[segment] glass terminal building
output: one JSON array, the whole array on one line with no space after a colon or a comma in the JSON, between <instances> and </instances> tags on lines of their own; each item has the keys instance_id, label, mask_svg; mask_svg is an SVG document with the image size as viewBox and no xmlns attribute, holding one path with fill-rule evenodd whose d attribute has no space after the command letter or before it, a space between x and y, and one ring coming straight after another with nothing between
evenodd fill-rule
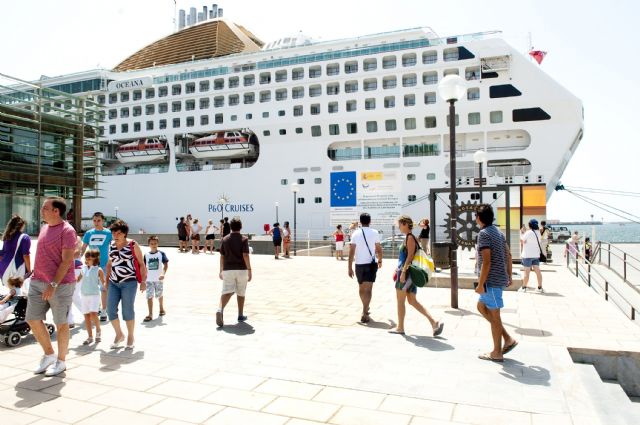
<instances>
[{"instance_id":1,"label":"glass terminal building","mask_svg":"<svg viewBox=\"0 0 640 425\"><path fill-rule=\"evenodd\" d=\"M82 213L82 199L98 197L98 179L100 168L97 156L99 139L100 124L104 119L103 109L88 96L77 96L70 93L99 91L101 80L93 80L81 83L86 85L75 90L71 87L45 86L45 80L39 83L29 83L0 73L0 228L4 226L13 214L18 214L27 221L26 231L32 235L37 234L40 227L40 206L45 196L61 196L67 200L68 209L73 209L67 219L79 230Z\"/></svg>"}]
</instances>

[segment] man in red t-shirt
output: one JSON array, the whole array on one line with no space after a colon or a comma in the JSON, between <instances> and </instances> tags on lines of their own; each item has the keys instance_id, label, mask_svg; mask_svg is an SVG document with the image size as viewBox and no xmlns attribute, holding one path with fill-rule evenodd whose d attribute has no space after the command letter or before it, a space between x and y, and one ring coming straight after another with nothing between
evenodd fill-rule
<instances>
[{"instance_id":1,"label":"man in red t-shirt","mask_svg":"<svg viewBox=\"0 0 640 425\"><path fill-rule=\"evenodd\" d=\"M66 204L63 198L55 197L47 197L41 208L41 217L46 224L41 228L38 240L33 274L29 288L26 318L36 339L43 349L44 354L38 367L33 373L39 374L45 372L46 376L55 376L66 370L65 360L69 343L69 329L67 317L71 307L74 290L75 280L73 264L77 236L73 227L63 219L66 209ZM53 318L57 331L58 355L56 356L44 321L48 309L52 310Z\"/></svg>"}]
</instances>

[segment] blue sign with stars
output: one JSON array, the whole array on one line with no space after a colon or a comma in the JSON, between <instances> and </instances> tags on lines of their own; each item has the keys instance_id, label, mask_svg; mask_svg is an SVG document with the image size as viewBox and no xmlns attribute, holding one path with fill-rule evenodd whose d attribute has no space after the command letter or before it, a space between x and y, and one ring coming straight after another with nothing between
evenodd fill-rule
<instances>
[{"instance_id":1,"label":"blue sign with stars","mask_svg":"<svg viewBox=\"0 0 640 425\"><path fill-rule=\"evenodd\" d=\"M330 204L331 207L355 207L357 203L356 190L357 183L356 178L356 172L332 172L330 176L331 193Z\"/></svg>"}]
</instances>

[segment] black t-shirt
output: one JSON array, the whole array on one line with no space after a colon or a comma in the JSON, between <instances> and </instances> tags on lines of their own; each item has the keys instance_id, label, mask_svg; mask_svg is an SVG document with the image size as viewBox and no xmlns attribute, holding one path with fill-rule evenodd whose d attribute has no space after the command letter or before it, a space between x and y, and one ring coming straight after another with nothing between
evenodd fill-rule
<instances>
[{"instance_id":1,"label":"black t-shirt","mask_svg":"<svg viewBox=\"0 0 640 425\"><path fill-rule=\"evenodd\" d=\"M177 226L179 236L187 236L186 223L182 222L179 222Z\"/></svg>"},{"instance_id":2,"label":"black t-shirt","mask_svg":"<svg viewBox=\"0 0 640 425\"><path fill-rule=\"evenodd\" d=\"M223 263L223 270L248 270L244 260L243 254L248 254L249 252L248 238L238 233L232 233L223 238L220 253L224 256Z\"/></svg>"},{"instance_id":3,"label":"black t-shirt","mask_svg":"<svg viewBox=\"0 0 640 425\"><path fill-rule=\"evenodd\" d=\"M422 239L429 239L430 227L428 224L425 228L421 229L421 231L419 237Z\"/></svg>"},{"instance_id":4,"label":"black t-shirt","mask_svg":"<svg viewBox=\"0 0 640 425\"><path fill-rule=\"evenodd\" d=\"M229 235L231 232L230 225L228 222L224 222L223 227L223 237Z\"/></svg>"}]
</instances>

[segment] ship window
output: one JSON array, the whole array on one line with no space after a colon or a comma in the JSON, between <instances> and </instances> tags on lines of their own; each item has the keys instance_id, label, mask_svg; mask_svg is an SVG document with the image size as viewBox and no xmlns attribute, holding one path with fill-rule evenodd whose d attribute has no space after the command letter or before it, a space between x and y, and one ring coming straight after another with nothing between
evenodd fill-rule
<instances>
[{"instance_id":1,"label":"ship window","mask_svg":"<svg viewBox=\"0 0 640 425\"><path fill-rule=\"evenodd\" d=\"M397 126L396 121L395 119L385 120L385 127L386 131L395 131L397 130Z\"/></svg>"},{"instance_id":2,"label":"ship window","mask_svg":"<svg viewBox=\"0 0 640 425\"><path fill-rule=\"evenodd\" d=\"M264 91L260 92L260 102L262 103L269 102L271 99L271 92L269 91Z\"/></svg>"},{"instance_id":3,"label":"ship window","mask_svg":"<svg viewBox=\"0 0 640 425\"><path fill-rule=\"evenodd\" d=\"M303 114L303 106L299 105L295 106L294 105L293 111L293 115L296 116L302 116Z\"/></svg>"},{"instance_id":4,"label":"ship window","mask_svg":"<svg viewBox=\"0 0 640 425\"><path fill-rule=\"evenodd\" d=\"M319 66L313 66L309 68L309 78L317 78L321 76L321 67Z\"/></svg>"},{"instance_id":5,"label":"ship window","mask_svg":"<svg viewBox=\"0 0 640 425\"><path fill-rule=\"evenodd\" d=\"M223 122L223 114L215 114L214 118L215 124L222 124Z\"/></svg>"},{"instance_id":6,"label":"ship window","mask_svg":"<svg viewBox=\"0 0 640 425\"><path fill-rule=\"evenodd\" d=\"M416 179L416 175L414 174L407 174L407 176L406 176L408 181L415 181Z\"/></svg>"},{"instance_id":7,"label":"ship window","mask_svg":"<svg viewBox=\"0 0 640 425\"><path fill-rule=\"evenodd\" d=\"M377 66L377 60L374 58L368 58L370 59L365 59L363 62L364 67L363 65L365 71L371 71L376 70Z\"/></svg>"},{"instance_id":8,"label":"ship window","mask_svg":"<svg viewBox=\"0 0 640 425\"><path fill-rule=\"evenodd\" d=\"M280 135L286 135L286 129L280 129L279 132Z\"/></svg>"},{"instance_id":9,"label":"ship window","mask_svg":"<svg viewBox=\"0 0 640 425\"><path fill-rule=\"evenodd\" d=\"M327 95L335 95L339 94L339 84L337 83L329 83L331 84L327 84Z\"/></svg>"},{"instance_id":10,"label":"ship window","mask_svg":"<svg viewBox=\"0 0 640 425\"><path fill-rule=\"evenodd\" d=\"M209 123L209 116L207 115L201 115L200 118L200 125L208 125Z\"/></svg>"},{"instance_id":11,"label":"ship window","mask_svg":"<svg viewBox=\"0 0 640 425\"><path fill-rule=\"evenodd\" d=\"M195 100L191 99L193 100L189 100L185 101L185 110L189 111L194 110L195 110Z\"/></svg>"},{"instance_id":12,"label":"ship window","mask_svg":"<svg viewBox=\"0 0 640 425\"><path fill-rule=\"evenodd\" d=\"M303 128L301 127L297 127L295 130L296 134L302 134L303 132Z\"/></svg>"},{"instance_id":13,"label":"ship window","mask_svg":"<svg viewBox=\"0 0 640 425\"><path fill-rule=\"evenodd\" d=\"M329 134L332 135L339 135L339 125L337 124L330 124L329 127Z\"/></svg>"},{"instance_id":14,"label":"ship window","mask_svg":"<svg viewBox=\"0 0 640 425\"><path fill-rule=\"evenodd\" d=\"M109 119L113 119L117 118L117 109L110 109L109 112L108 117L109 115Z\"/></svg>"},{"instance_id":15,"label":"ship window","mask_svg":"<svg viewBox=\"0 0 640 425\"><path fill-rule=\"evenodd\" d=\"M166 119L162 119L160 120L159 121L159 129L166 129L167 127L167 121Z\"/></svg>"},{"instance_id":16,"label":"ship window","mask_svg":"<svg viewBox=\"0 0 640 425\"><path fill-rule=\"evenodd\" d=\"M280 70L275 73L275 76L276 82L283 82L287 80L287 71L285 70Z\"/></svg>"},{"instance_id":17,"label":"ship window","mask_svg":"<svg viewBox=\"0 0 640 425\"><path fill-rule=\"evenodd\" d=\"M408 198L407 198L409 202L413 202L416 201L416 195L408 195Z\"/></svg>"},{"instance_id":18,"label":"ship window","mask_svg":"<svg viewBox=\"0 0 640 425\"><path fill-rule=\"evenodd\" d=\"M210 104L210 99L208 98L201 98L199 101L199 108L201 109L205 109L209 108Z\"/></svg>"},{"instance_id":19,"label":"ship window","mask_svg":"<svg viewBox=\"0 0 640 425\"><path fill-rule=\"evenodd\" d=\"M417 61L415 53L407 53L402 56L402 61L403 67L407 67L416 65L416 61Z\"/></svg>"},{"instance_id":20,"label":"ship window","mask_svg":"<svg viewBox=\"0 0 640 425\"><path fill-rule=\"evenodd\" d=\"M285 186L288 185L288 180L286 179L281 179L281 185Z\"/></svg>"},{"instance_id":21,"label":"ship window","mask_svg":"<svg viewBox=\"0 0 640 425\"><path fill-rule=\"evenodd\" d=\"M505 84L503 85L498 85L490 86L490 98L501 98L508 97L521 96L521 92L511 84Z\"/></svg>"},{"instance_id":22,"label":"ship window","mask_svg":"<svg viewBox=\"0 0 640 425\"><path fill-rule=\"evenodd\" d=\"M146 124L146 130L153 130L154 128L154 122L152 121L147 121Z\"/></svg>"},{"instance_id":23,"label":"ship window","mask_svg":"<svg viewBox=\"0 0 640 425\"><path fill-rule=\"evenodd\" d=\"M455 126L459 126L459 114L455 114ZM446 123L450 124L450 116L451 115L447 114L446 119Z\"/></svg>"},{"instance_id":24,"label":"ship window","mask_svg":"<svg viewBox=\"0 0 640 425\"><path fill-rule=\"evenodd\" d=\"M366 125L367 133L374 133L378 131L377 121L367 121Z\"/></svg>"},{"instance_id":25,"label":"ship window","mask_svg":"<svg viewBox=\"0 0 640 425\"><path fill-rule=\"evenodd\" d=\"M172 102L172 112L180 112L182 108L182 103L179 101L174 101L176 102Z\"/></svg>"},{"instance_id":26,"label":"ship window","mask_svg":"<svg viewBox=\"0 0 640 425\"><path fill-rule=\"evenodd\" d=\"M270 136L270 130L264 130L263 133L264 136Z\"/></svg>"},{"instance_id":27,"label":"ship window","mask_svg":"<svg viewBox=\"0 0 640 425\"><path fill-rule=\"evenodd\" d=\"M458 47L454 48L445 49L443 53L443 57L445 62L448 61L457 61L459 56L458 51Z\"/></svg>"},{"instance_id":28,"label":"ship window","mask_svg":"<svg viewBox=\"0 0 640 425\"><path fill-rule=\"evenodd\" d=\"M304 69L302 68L297 68L292 71L292 79L295 80L299 80L304 78ZM285 79L286 81L286 76Z\"/></svg>"},{"instance_id":29,"label":"ship window","mask_svg":"<svg viewBox=\"0 0 640 425\"><path fill-rule=\"evenodd\" d=\"M214 107L223 107L224 105L224 97L222 96L216 96L214 99Z\"/></svg>"},{"instance_id":30,"label":"ship window","mask_svg":"<svg viewBox=\"0 0 640 425\"><path fill-rule=\"evenodd\" d=\"M313 85L309 87L309 96L312 97L316 97L321 95L321 86L319 85Z\"/></svg>"},{"instance_id":31,"label":"ship window","mask_svg":"<svg viewBox=\"0 0 640 425\"><path fill-rule=\"evenodd\" d=\"M377 79L373 78L371 79L365 79L364 82L363 87L364 85L364 91L369 91L376 90L377 88Z\"/></svg>"},{"instance_id":32,"label":"ship window","mask_svg":"<svg viewBox=\"0 0 640 425\"><path fill-rule=\"evenodd\" d=\"M368 110L374 110L376 107L376 99L374 98L369 98L365 100L365 109Z\"/></svg>"},{"instance_id":33,"label":"ship window","mask_svg":"<svg viewBox=\"0 0 640 425\"><path fill-rule=\"evenodd\" d=\"M176 85L172 85L172 95L180 95L181 93L182 88L181 85L177 84Z\"/></svg>"},{"instance_id":34,"label":"ship window","mask_svg":"<svg viewBox=\"0 0 640 425\"><path fill-rule=\"evenodd\" d=\"M411 87L416 86L417 82L417 79L416 74L407 74L403 75L402 80L403 87Z\"/></svg>"},{"instance_id":35,"label":"ship window","mask_svg":"<svg viewBox=\"0 0 640 425\"><path fill-rule=\"evenodd\" d=\"M218 79L214 80L214 90L220 90L224 88L224 79Z\"/></svg>"},{"instance_id":36,"label":"ship window","mask_svg":"<svg viewBox=\"0 0 640 425\"><path fill-rule=\"evenodd\" d=\"M251 86L255 84L255 77L252 73L251 75L245 75L243 81L244 79L244 86Z\"/></svg>"},{"instance_id":37,"label":"ship window","mask_svg":"<svg viewBox=\"0 0 640 425\"><path fill-rule=\"evenodd\" d=\"M311 115L316 115L320 114L320 105L318 104L314 104L310 105L310 111Z\"/></svg>"},{"instance_id":38,"label":"ship window","mask_svg":"<svg viewBox=\"0 0 640 425\"><path fill-rule=\"evenodd\" d=\"M306 203L305 202L305 198L301 197L298 197L297 199L297 203L300 204Z\"/></svg>"},{"instance_id":39,"label":"ship window","mask_svg":"<svg viewBox=\"0 0 640 425\"><path fill-rule=\"evenodd\" d=\"M116 125L110 125L109 128L109 134L115 134L116 132Z\"/></svg>"},{"instance_id":40,"label":"ship window","mask_svg":"<svg viewBox=\"0 0 640 425\"><path fill-rule=\"evenodd\" d=\"M422 57L423 64L432 64L437 62L437 51L425 51L427 52L423 52Z\"/></svg>"},{"instance_id":41,"label":"ship window","mask_svg":"<svg viewBox=\"0 0 640 425\"><path fill-rule=\"evenodd\" d=\"M230 121L237 121L237 115L233 114L235 115L231 115L230 117Z\"/></svg>"},{"instance_id":42,"label":"ship window","mask_svg":"<svg viewBox=\"0 0 640 425\"><path fill-rule=\"evenodd\" d=\"M395 97L393 96L389 96L384 98L384 107L387 108L394 108L395 106Z\"/></svg>"},{"instance_id":43,"label":"ship window","mask_svg":"<svg viewBox=\"0 0 640 425\"><path fill-rule=\"evenodd\" d=\"M229 95L228 102L229 106L235 106L239 104L239 95L235 94L237 95Z\"/></svg>"},{"instance_id":44,"label":"ship window","mask_svg":"<svg viewBox=\"0 0 640 425\"><path fill-rule=\"evenodd\" d=\"M269 84L271 81L271 73L269 72L263 72L265 73L260 73L259 78L260 84Z\"/></svg>"},{"instance_id":45,"label":"ship window","mask_svg":"<svg viewBox=\"0 0 640 425\"><path fill-rule=\"evenodd\" d=\"M512 113L512 118L514 122L533 121L544 120L548 120L552 117L542 109L538 107L530 108L514 109Z\"/></svg>"},{"instance_id":46,"label":"ship window","mask_svg":"<svg viewBox=\"0 0 640 425\"><path fill-rule=\"evenodd\" d=\"M158 106L158 113L160 114L167 113L168 111L168 104L166 103L160 103Z\"/></svg>"},{"instance_id":47,"label":"ship window","mask_svg":"<svg viewBox=\"0 0 640 425\"><path fill-rule=\"evenodd\" d=\"M490 123L501 123L503 120L503 115L502 111L491 111L490 114Z\"/></svg>"},{"instance_id":48,"label":"ship window","mask_svg":"<svg viewBox=\"0 0 640 425\"><path fill-rule=\"evenodd\" d=\"M173 128L177 128L180 127L180 118L173 118L172 123Z\"/></svg>"},{"instance_id":49,"label":"ship window","mask_svg":"<svg viewBox=\"0 0 640 425\"><path fill-rule=\"evenodd\" d=\"M357 101L355 100L350 100L346 102L346 108L347 112L352 112L357 110Z\"/></svg>"},{"instance_id":50,"label":"ship window","mask_svg":"<svg viewBox=\"0 0 640 425\"><path fill-rule=\"evenodd\" d=\"M447 69L443 71L443 76L454 75L459 75L459 71L457 68L453 68L451 69Z\"/></svg>"},{"instance_id":51,"label":"ship window","mask_svg":"<svg viewBox=\"0 0 640 425\"><path fill-rule=\"evenodd\" d=\"M193 127L194 125L195 120L193 116L191 116L186 118L186 123L187 127Z\"/></svg>"},{"instance_id":52,"label":"ship window","mask_svg":"<svg viewBox=\"0 0 640 425\"><path fill-rule=\"evenodd\" d=\"M141 106L134 106L132 109L132 115L135 117L142 115L142 110Z\"/></svg>"},{"instance_id":53,"label":"ship window","mask_svg":"<svg viewBox=\"0 0 640 425\"><path fill-rule=\"evenodd\" d=\"M480 67L467 67L465 71L465 76L466 80L478 80L480 77Z\"/></svg>"},{"instance_id":54,"label":"ship window","mask_svg":"<svg viewBox=\"0 0 640 425\"><path fill-rule=\"evenodd\" d=\"M385 56L383 59L383 67L384 69L388 69L395 68L396 66L396 57L394 56Z\"/></svg>"},{"instance_id":55,"label":"ship window","mask_svg":"<svg viewBox=\"0 0 640 425\"><path fill-rule=\"evenodd\" d=\"M347 130L347 134L357 134L357 123L347 123L346 126Z\"/></svg>"},{"instance_id":56,"label":"ship window","mask_svg":"<svg viewBox=\"0 0 640 425\"><path fill-rule=\"evenodd\" d=\"M121 108L120 111L120 116L121 118L125 118L129 117L129 108Z\"/></svg>"},{"instance_id":57,"label":"ship window","mask_svg":"<svg viewBox=\"0 0 640 425\"><path fill-rule=\"evenodd\" d=\"M320 137L321 135L321 127L317 125L311 127L311 131L312 137Z\"/></svg>"},{"instance_id":58,"label":"ship window","mask_svg":"<svg viewBox=\"0 0 640 425\"><path fill-rule=\"evenodd\" d=\"M415 95L413 94L408 94L404 96L404 106L408 106L407 107L416 105L415 104Z\"/></svg>"},{"instance_id":59,"label":"ship window","mask_svg":"<svg viewBox=\"0 0 640 425\"><path fill-rule=\"evenodd\" d=\"M140 90L134 90L133 92L133 96L132 96L134 101L142 99L142 91Z\"/></svg>"},{"instance_id":60,"label":"ship window","mask_svg":"<svg viewBox=\"0 0 640 425\"><path fill-rule=\"evenodd\" d=\"M315 196L314 201L316 204L322 203L322 198L320 197L316 197Z\"/></svg>"},{"instance_id":61,"label":"ship window","mask_svg":"<svg viewBox=\"0 0 640 425\"><path fill-rule=\"evenodd\" d=\"M228 83L228 87L231 88L235 88L239 86L239 78L237 77L230 77Z\"/></svg>"},{"instance_id":62,"label":"ship window","mask_svg":"<svg viewBox=\"0 0 640 425\"><path fill-rule=\"evenodd\" d=\"M253 93L245 93L244 96L244 101L243 99L244 104L253 104L255 101L255 94Z\"/></svg>"},{"instance_id":63,"label":"ship window","mask_svg":"<svg viewBox=\"0 0 640 425\"><path fill-rule=\"evenodd\" d=\"M316 178L314 178L314 183L317 184L321 184L322 182L322 178L318 177Z\"/></svg>"},{"instance_id":64,"label":"ship window","mask_svg":"<svg viewBox=\"0 0 640 425\"><path fill-rule=\"evenodd\" d=\"M415 118L405 118L404 122L405 128L405 130L412 130L416 129L416 122Z\"/></svg>"},{"instance_id":65,"label":"ship window","mask_svg":"<svg viewBox=\"0 0 640 425\"><path fill-rule=\"evenodd\" d=\"M425 104L435 104L437 99L436 97L436 93L434 92L426 92L424 96L424 100Z\"/></svg>"},{"instance_id":66,"label":"ship window","mask_svg":"<svg viewBox=\"0 0 640 425\"><path fill-rule=\"evenodd\" d=\"M106 100L105 95L99 95L97 99L99 104L102 105L104 105Z\"/></svg>"},{"instance_id":67,"label":"ship window","mask_svg":"<svg viewBox=\"0 0 640 425\"><path fill-rule=\"evenodd\" d=\"M245 116L245 117L247 120L251 120L252 118L252 113L247 113Z\"/></svg>"},{"instance_id":68,"label":"ship window","mask_svg":"<svg viewBox=\"0 0 640 425\"><path fill-rule=\"evenodd\" d=\"M160 86L158 90L158 96L161 97L166 97L168 94L168 87L166 86Z\"/></svg>"},{"instance_id":69,"label":"ship window","mask_svg":"<svg viewBox=\"0 0 640 425\"><path fill-rule=\"evenodd\" d=\"M481 124L480 112L475 112L473 113L469 113L468 116L468 121L469 125L477 125Z\"/></svg>"},{"instance_id":70,"label":"ship window","mask_svg":"<svg viewBox=\"0 0 640 425\"><path fill-rule=\"evenodd\" d=\"M189 83L185 84L185 92L188 94L195 93L195 83L191 82L193 83Z\"/></svg>"},{"instance_id":71,"label":"ship window","mask_svg":"<svg viewBox=\"0 0 640 425\"><path fill-rule=\"evenodd\" d=\"M301 185L305 183L305 182L304 178L299 178L298 180L297 178L297 183Z\"/></svg>"},{"instance_id":72,"label":"ship window","mask_svg":"<svg viewBox=\"0 0 640 425\"><path fill-rule=\"evenodd\" d=\"M426 85L430 85L437 84L438 80L438 76L436 71L429 71L423 73L423 84Z\"/></svg>"},{"instance_id":73,"label":"ship window","mask_svg":"<svg viewBox=\"0 0 640 425\"><path fill-rule=\"evenodd\" d=\"M480 98L480 92L479 88L469 88L467 91L467 99L470 100L479 100Z\"/></svg>"},{"instance_id":74,"label":"ship window","mask_svg":"<svg viewBox=\"0 0 640 425\"><path fill-rule=\"evenodd\" d=\"M338 102L330 102L328 105L328 112L331 113L337 113L339 109L338 104Z\"/></svg>"},{"instance_id":75,"label":"ship window","mask_svg":"<svg viewBox=\"0 0 640 425\"><path fill-rule=\"evenodd\" d=\"M208 80L204 80L199 82L199 90L200 92L204 92L209 91L210 87L210 83Z\"/></svg>"},{"instance_id":76,"label":"ship window","mask_svg":"<svg viewBox=\"0 0 640 425\"><path fill-rule=\"evenodd\" d=\"M292 98L296 99L303 98L304 96L304 87L296 87L292 89Z\"/></svg>"},{"instance_id":77,"label":"ship window","mask_svg":"<svg viewBox=\"0 0 640 425\"><path fill-rule=\"evenodd\" d=\"M339 64L329 64L328 66L327 64L326 71L327 75L331 76L340 74L339 73Z\"/></svg>"},{"instance_id":78,"label":"ship window","mask_svg":"<svg viewBox=\"0 0 640 425\"><path fill-rule=\"evenodd\" d=\"M383 78L383 89L391 89L396 87L397 85L397 80L395 76L389 76Z\"/></svg>"},{"instance_id":79,"label":"ship window","mask_svg":"<svg viewBox=\"0 0 640 425\"><path fill-rule=\"evenodd\" d=\"M428 181L429 180L435 180L436 178L436 174L434 173L427 173L426 177Z\"/></svg>"},{"instance_id":80,"label":"ship window","mask_svg":"<svg viewBox=\"0 0 640 425\"><path fill-rule=\"evenodd\" d=\"M122 92L120 96L120 100L121 102L125 102L129 101L129 92Z\"/></svg>"},{"instance_id":81,"label":"ship window","mask_svg":"<svg viewBox=\"0 0 640 425\"><path fill-rule=\"evenodd\" d=\"M349 61L345 63L345 73L354 73L358 71L358 62L356 61Z\"/></svg>"},{"instance_id":82,"label":"ship window","mask_svg":"<svg viewBox=\"0 0 640 425\"><path fill-rule=\"evenodd\" d=\"M151 104L145 106L145 114L148 115L153 115L155 111L155 105Z\"/></svg>"},{"instance_id":83,"label":"ship window","mask_svg":"<svg viewBox=\"0 0 640 425\"><path fill-rule=\"evenodd\" d=\"M345 83L345 91L346 93L350 93L357 92L358 90L358 82L356 81L349 81Z\"/></svg>"},{"instance_id":84,"label":"ship window","mask_svg":"<svg viewBox=\"0 0 640 425\"><path fill-rule=\"evenodd\" d=\"M287 99L287 90L285 89L278 89L280 90L276 90L276 101L282 101Z\"/></svg>"},{"instance_id":85,"label":"ship window","mask_svg":"<svg viewBox=\"0 0 640 425\"><path fill-rule=\"evenodd\" d=\"M121 124L121 133L127 133L128 131L128 124Z\"/></svg>"},{"instance_id":86,"label":"ship window","mask_svg":"<svg viewBox=\"0 0 640 425\"><path fill-rule=\"evenodd\" d=\"M269 112L266 111L262 113L262 117L264 118L268 118L269 116Z\"/></svg>"}]
</instances>

